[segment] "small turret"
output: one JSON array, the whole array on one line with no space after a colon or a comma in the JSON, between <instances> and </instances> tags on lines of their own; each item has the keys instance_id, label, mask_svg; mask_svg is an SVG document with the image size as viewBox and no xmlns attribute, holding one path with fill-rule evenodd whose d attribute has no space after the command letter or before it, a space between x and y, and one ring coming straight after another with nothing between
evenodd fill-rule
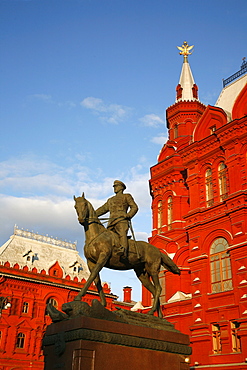
<instances>
[{"instance_id":1,"label":"small turret","mask_svg":"<svg viewBox=\"0 0 247 370\"><path fill-rule=\"evenodd\" d=\"M176 88L176 100L174 104L168 108L166 112L167 120L167 127L169 130L169 139L176 142L176 146L179 147L186 145L191 141L194 129L206 107L199 101L198 94L198 88L195 83L191 69L188 60L188 55L191 55L193 50L194 45L190 46L185 40L181 47L177 47L180 51L179 55L183 55L183 63L179 81L179 83Z\"/></svg>"}]
</instances>

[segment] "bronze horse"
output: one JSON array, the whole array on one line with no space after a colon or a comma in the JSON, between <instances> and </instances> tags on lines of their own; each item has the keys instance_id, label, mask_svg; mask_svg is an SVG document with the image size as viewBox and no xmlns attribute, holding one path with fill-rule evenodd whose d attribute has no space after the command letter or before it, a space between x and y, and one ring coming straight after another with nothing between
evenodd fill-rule
<instances>
[{"instance_id":1,"label":"bronze horse","mask_svg":"<svg viewBox=\"0 0 247 370\"><path fill-rule=\"evenodd\" d=\"M74 197L75 203L75 207L78 217L79 223L84 226L85 232L85 241L84 252L89 269L91 273L86 283L74 300L80 300L86 294L89 287L94 280L100 297L102 305L106 307L106 301L102 287L99 274L103 267L116 270L128 270L133 269L141 283L153 294L153 304L149 314L153 314L157 310L159 317L163 317L160 308L160 302L159 298L161 293L161 287L158 276L161 266L175 274L180 274L180 271L176 264L165 254L160 252L158 248L144 241L139 241L129 240L128 259L124 259L115 252L115 247L118 251L119 243L117 234L105 228L97 217L94 209L90 202L86 200L83 193L81 197Z\"/></svg>"}]
</instances>

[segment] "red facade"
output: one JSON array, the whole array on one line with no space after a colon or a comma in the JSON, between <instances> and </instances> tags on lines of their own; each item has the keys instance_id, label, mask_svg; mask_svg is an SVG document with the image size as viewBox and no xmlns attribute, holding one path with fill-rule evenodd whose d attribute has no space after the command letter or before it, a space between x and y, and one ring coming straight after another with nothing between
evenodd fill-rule
<instances>
[{"instance_id":1,"label":"red facade","mask_svg":"<svg viewBox=\"0 0 247 370\"><path fill-rule=\"evenodd\" d=\"M247 89L246 75L240 78L242 82L234 81L222 91L222 98L232 110L228 111L218 106L205 106L197 99L183 102L181 85L177 85L177 102L167 109L167 122L169 133L169 139L163 147L158 159L158 163L151 168L150 190L152 197L153 229L150 242L170 256L181 269L181 277L175 276L168 272L163 271L160 276L162 288L161 304L164 315L179 330L190 335L193 352L191 359L191 368L246 369L247 354L247 204ZM148 292L143 288L143 306L151 306L151 298Z\"/></svg>"},{"instance_id":2,"label":"red facade","mask_svg":"<svg viewBox=\"0 0 247 370\"><path fill-rule=\"evenodd\" d=\"M37 268L31 268L26 265L21 268L17 263L12 267L8 261L0 265L0 296L7 298L12 307L5 307L0 314L0 370L13 370L44 369L42 347L42 338L47 325L51 323L51 319L46 312L46 304L50 302L61 311L62 304L67 302L72 301L84 284L86 279L79 281L78 277L71 278L69 275L63 278L63 271L58 261L47 271L43 270L38 273ZM133 308L133 302L116 302L117 296L111 293L109 286L105 283L103 287L106 297L108 310L114 310L118 307L128 309ZM82 299L90 305L93 299L99 299L99 296L93 283L87 295Z\"/></svg>"}]
</instances>

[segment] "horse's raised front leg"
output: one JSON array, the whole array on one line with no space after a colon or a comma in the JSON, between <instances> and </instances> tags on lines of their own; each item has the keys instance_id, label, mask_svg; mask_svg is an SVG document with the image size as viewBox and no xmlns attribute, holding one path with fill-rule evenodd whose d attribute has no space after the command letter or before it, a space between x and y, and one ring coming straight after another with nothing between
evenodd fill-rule
<instances>
[{"instance_id":1,"label":"horse's raised front leg","mask_svg":"<svg viewBox=\"0 0 247 370\"><path fill-rule=\"evenodd\" d=\"M99 256L97 263L93 267L89 277L84 286L74 300L77 301L81 300L82 297L86 294L88 289L92 283L98 276L99 273L105 265L109 257L108 253L101 253Z\"/></svg>"}]
</instances>

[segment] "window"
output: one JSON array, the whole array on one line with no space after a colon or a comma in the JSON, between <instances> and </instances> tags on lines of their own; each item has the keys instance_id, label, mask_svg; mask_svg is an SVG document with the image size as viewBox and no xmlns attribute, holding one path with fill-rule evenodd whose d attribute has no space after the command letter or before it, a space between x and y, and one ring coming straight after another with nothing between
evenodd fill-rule
<instances>
[{"instance_id":1,"label":"window","mask_svg":"<svg viewBox=\"0 0 247 370\"><path fill-rule=\"evenodd\" d=\"M12 298L11 303L11 315L16 315L20 314L20 310L19 299L17 298Z\"/></svg>"},{"instance_id":2,"label":"window","mask_svg":"<svg viewBox=\"0 0 247 370\"><path fill-rule=\"evenodd\" d=\"M19 348L24 348L25 340L25 334L21 333L18 333L17 338L16 347Z\"/></svg>"},{"instance_id":3,"label":"window","mask_svg":"<svg viewBox=\"0 0 247 370\"><path fill-rule=\"evenodd\" d=\"M212 293L216 293L224 291L231 290L232 288L232 278L230 258L229 254L227 252L228 243L226 239L222 238L217 238L213 243L210 249L210 257L211 275L211 279Z\"/></svg>"},{"instance_id":4,"label":"window","mask_svg":"<svg viewBox=\"0 0 247 370\"><path fill-rule=\"evenodd\" d=\"M221 353L221 335L220 328L218 324L212 324L212 334L213 348L213 352L214 354L218 354Z\"/></svg>"},{"instance_id":5,"label":"window","mask_svg":"<svg viewBox=\"0 0 247 370\"><path fill-rule=\"evenodd\" d=\"M213 134L216 130L216 126L212 126L211 128L210 126L210 134Z\"/></svg>"},{"instance_id":6,"label":"window","mask_svg":"<svg viewBox=\"0 0 247 370\"><path fill-rule=\"evenodd\" d=\"M53 298L48 298L46 302L47 305L49 303L56 308L58 308L58 304L56 300ZM46 308L45 313L46 316L50 314L48 313L47 310Z\"/></svg>"},{"instance_id":7,"label":"window","mask_svg":"<svg viewBox=\"0 0 247 370\"><path fill-rule=\"evenodd\" d=\"M178 125L175 125L174 128L174 139L178 138Z\"/></svg>"},{"instance_id":8,"label":"window","mask_svg":"<svg viewBox=\"0 0 247 370\"><path fill-rule=\"evenodd\" d=\"M212 206L214 202L213 201L213 188L212 175L212 171L211 169L207 169L205 174L205 178L206 194L206 202L208 207Z\"/></svg>"},{"instance_id":9,"label":"window","mask_svg":"<svg viewBox=\"0 0 247 370\"><path fill-rule=\"evenodd\" d=\"M229 324L231 324L231 329L232 347L232 351L235 352L241 352L241 345L240 338L238 334L238 330L240 325L241 324L235 321L233 321Z\"/></svg>"},{"instance_id":10,"label":"window","mask_svg":"<svg viewBox=\"0 0 247 370\"><path fill-rule=\"evenodd\" d=\"M58 305L57 301L53 298L49 298L47 301L47 304L50 303L56 308L58 307Z\"/></svg>"},{"instance_id":11,"label":"window","mask_svg":"<svg viewBox=\"0 0 247 370\"><path fill-rule=\"evenodd\" d=\"M162 226L162 201L159 201L158 204L158 211L157 218L158 216L157 222L158 220L157 224L158 234L162 233L161 232Z\"/></svg>"},{"instance_id":12,"label":"window","mask_svg":"<svg viewBox=\"0 0 247 370\"><path fill-rule=\"evenodd\" d=\"M172 227L172 205L173 207L172 202L172 197L170 197L172 196L168 197L167 202L167 213L168 225L168 229L169 231Z\"/></svg>"},{"instance_id":13,"label":"window","mask_svg":"<svg viewBox=\"0 0 247 370\"><path fill-rule=\"evenodd\" d=\"M28 313L29 305L29 303L28 302L24 302L22 308L22 313Z\"/></svg>"},{"instance_id":14,"label":"window","mask_svg":"<svg viewBox=\"0 0 247 370\"><path fill-rule=\"evenodd\" d=\"M219 164L218 169L218 173L219 189L220 199L221 201L225 199L227 196L227 181L226 170L226 166L223 162Z\"/></svg>"},{"instance_id":15,"label":"window","mask_svg":"<svg viewBox=\"0 0 247 370\"><path fill-rule=\"evenodd\" d=\"M46 304L50 303L51 304L56 308L58 308L58 302L53 298L49 298L48 300L47 298ZM49 315L47 311L47 308L45 311L45 315Z\"/></svg>"}]
</instances>

